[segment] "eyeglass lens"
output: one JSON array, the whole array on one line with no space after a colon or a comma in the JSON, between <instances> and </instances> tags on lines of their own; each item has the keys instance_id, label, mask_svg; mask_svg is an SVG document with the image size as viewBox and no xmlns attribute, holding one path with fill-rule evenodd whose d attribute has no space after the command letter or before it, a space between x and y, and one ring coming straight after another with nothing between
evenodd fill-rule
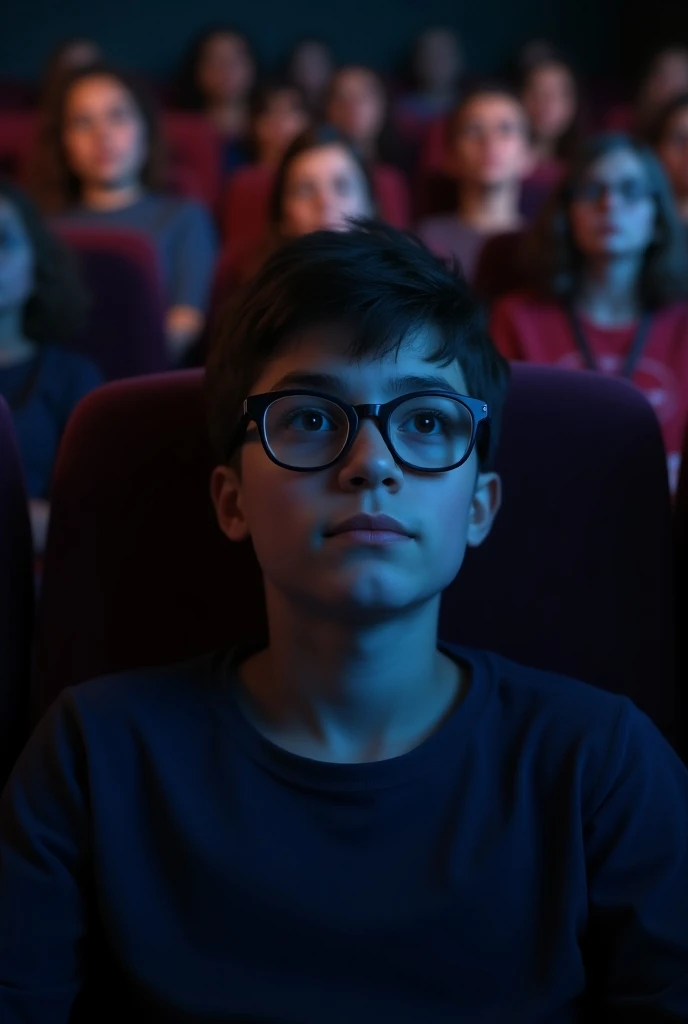
<instances>
[{"instance_id":1,"label":"eyeglass lens","mask_svg":"<svg viewBox=\"0 0 688 1024\"><path fill-rule=\"evenodd\" d=\"M349 437L349 421L343 408L328 398L302 395L293 395L277 399L268 407L264 424L267 444L277 461L294 468L311 469L330 464L341 454ZM442 469L459 463L469 448L473 431L473 420L469 409L458 400L441 396L415 396L395 407L389 421L389 434L391 445L396 455L409 465L424 469Z\"/></svg>"}]
</instances>

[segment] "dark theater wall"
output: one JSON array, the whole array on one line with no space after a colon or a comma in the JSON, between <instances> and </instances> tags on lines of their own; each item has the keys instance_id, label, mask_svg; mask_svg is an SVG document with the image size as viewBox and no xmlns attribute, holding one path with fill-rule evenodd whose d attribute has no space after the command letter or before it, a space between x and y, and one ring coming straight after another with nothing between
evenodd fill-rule
<instances>
[{"instance_id":1,"label":"dark theater wall","mask_svg":"<svg viewBox=\"0 0 688 1024\"><path fill-rule=\"evenodd\" d=\"M533 37L554 39L584 71L599 74L618 71L619 47L614 45L615 15L624 0L596 0L588 5L576 0L339 0L248 0L242 3L213 0L6 0L0 4L0 76L28 77L36 75L49 49L59 38L76 33L95 36L113 60L158 76L170 71L190 33L219 19L236 23L256 40L261 58L269 65L281 59L293 41L304 33L321 34L333 42L338 59L368 62L382 69L394 68L415 32L430 23L455 25L464 36L470 70L478 74L497 71L518 45Z\"/></svg>"}]
</instances>

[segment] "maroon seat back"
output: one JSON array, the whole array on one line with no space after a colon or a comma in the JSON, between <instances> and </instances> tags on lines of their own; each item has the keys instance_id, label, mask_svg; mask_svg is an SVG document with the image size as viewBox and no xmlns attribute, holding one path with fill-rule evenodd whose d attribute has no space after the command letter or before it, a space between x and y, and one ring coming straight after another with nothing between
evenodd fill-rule
<instances>
[{"instance_id":1,"label":"maroon seat back","mask_svg":"<svg viewBox=\"0 0 688 1024\"><path fill-rule=\"evenodd\" d=\"M265 237L268 228L270 198L274 181L274 172L270 169L255 164L236 170L229 179L225 187L220 217L222 236L235 248L258 242Z\"/></svg>"},{"instance_id":2,"label":"maroon seat back","mask_svg":"<svg viewBox=\"0 0 688 1024\"><path fill-rule=\"evenodd\" d=\"M37 119L34 111L20 110L1 110L0 115L0 175L20 182L24 180L35 142L37 131Z\"/></svg>"},{"instance_id":3,"label":"maroon seat back","mask_svg":"<svg viewBox=\"0 0 688 1024\"><path fill-rule=\"evenodd\" d=\"M514 290L528 287L530 278L523 260L525 232L521 230L499 233L488 238L482 248L477 262L473 284L475 290L484 303L491 304L503 295Z\"/></svg>"},{"instance_id":4,"label":"maroon seat back","mask_svg":"<svg viewBox=\"0 0 688 1024\"><path fill-rule=\"evenodd\" d=\"M676 715L669 494L661 436L651 408L631 386L606 376L522 365L515 367L498 459L506 496L492 535L482 547L468 552L463 569L444 597L440 632L447 639L493 649L531 665L568 673L611 690L630 694L671 737ZM265 628L260 574L250 545L233 545L222 536L214 520L208 489L211 460L205 434L199 371L112 384L85 398L67 429L54 477L52 522L46 557L38 655L38 677L44 704L63 687L96 675L133 666L172 662L211 648L259 637Z\"/></svg>"},{"instance_id":5,"label":"maroon seat back","mask_svg":"<svg viewBox=\"0 0 688 1024\"><path fill-rule=\"evenodd\" d=\"M170 185L178 193L203 201L211 210L216 208L220 196L221 178L220 144L217 134L203 116L169 111L162 117L163 132L169 156Z\"/></svg>"},{"instance_id":6,"label":"maroon seat back","mask_svg":"<svg viewBox=\"0 0 688 1024\"><path fill-rule=\"evenodd\" d=\"M59 233L77 253L85 282L92 299L86 329L70 346L87 354L98 364L107 378L111 380L163 371L167 366L162 289L155 250L148 238L133 230L58 225Z\"/></svg>"},{"instance_id":7,"label":"maroon seat back","mask_svg":"<svg viewBox=\"0 0 688 1024\"><path fill-rule=\"evenodd\" d=\"M406 180L401 172L395 167L382 163L375 163L372 168L371 175L375 197L381 219L392 226L402 230L409 229L411 222L411 210L410 191Z\"/></svg>"},{"instance_id":8,"label":"maroon seat back","mask_svg":"<svg viewBox=\"0 0 688 1024\"><path fill-rule=\"evenodd\" d=\"M0 790L3 785L15 760L28 736L31 697L30 680L33 627L33 553L25 487L9 409L0 397Z\"/></svg>"}]
</instances>

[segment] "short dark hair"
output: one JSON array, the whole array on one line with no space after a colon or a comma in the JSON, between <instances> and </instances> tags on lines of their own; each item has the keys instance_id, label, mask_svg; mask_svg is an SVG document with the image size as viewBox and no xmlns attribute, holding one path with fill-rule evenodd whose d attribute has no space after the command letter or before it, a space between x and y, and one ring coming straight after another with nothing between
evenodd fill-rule
<instances>
[{"instance_id":1,"label":"short dark hair","mask_svg":"<svg viewBox=\"0 0 688 1024\"><path fill-rule=\"evenodd\" d=\"M355 149L341 133L329 125L317 125L308 129L296 138L287 149L280 163L276 173L269 205L269 220L273 229L277 231L283 219L284 198L289 171L293 162L308 151L331 146L337 146L345 150L359 169L366 183L368 189L371 205L374 209L375 203L372 181L368 168Z\"/></svg>"},{"instance_id":2,"label":"short dark hair","mask_svg":"<svg viewBox=\"0 0 688 1024\"><path fill-rule=\"evenodd\" d=\"M362 222L347 232L319 231L290 241L277 250L248 285L240 299L229 307L213 341L206 369L206 407L211 437L218 462L227 462L231 454L231 443L242 413L242 404L262 371L278 353L287 335L320 323L350 324L354 333L349 353L354 360L397 351L405 338L416 329L431 325L439 329L440 338L431 359L441 366L459 361L470 395L488 403L491 427L478 436L477 447L480 469L490 468L499 433L509 365L493 346L486 329L484 313L456 264L449 268L414 237L378 223Z\"/></svg>"},{"instance_id":3,"label":"short dark hair","mask_svg":"<svg viewBox=\"0 0 688 1024\"><path fill-rule=\"evenodd\" d=\"M131 95L145 125L147 141L146 157L141 174L142 185L151 189L162 188L164 181L164 152L159 119L155 103L145 87L135 76L104 63L78 69L63 78L55 94L49 101L40 125L36 149L30 171L31 191L44 211L50 213L62 212L78 202L80 195L80 182L69 166L63 144L63 137L66 107L70 92L77 84L92 78L111 78L119 84Z\"/></svg>"},{"instance_id":4,"label":"short dark hair","mask_svg":"<svg viewBox=\"0 0 688 1024\"><path fill-rule=\"evenodd\" d=\"M36 342L69 342L83 326L88 308L88 296L79 275L76 259L68 248L45 224L34 204L22 191L9 182L0 179L0 197L16 209L29 237L34 260L34 289L24 308L23 327L26 336Z\"/></svg>"},{"instance_id":5,"label":"short dark hair","mask_svg":"<svg viewBox=\"0 0 688 1024\"><path fill-rule=\"evenodd\" d=\"M604 133L587 140L562 181L544 205L526 241L524 260L536 288L546 296L566 302L573 298L580 282L585 265L585 258L576 245L571 228L569 210L577 187L583 180L591 165L606 154L627 150L636 155L644 167L656 207L656 238L649 246L644 259L640 280L641 301L646 309L653 310L688 297L688 253L686 246L685 229L679 218L669 184L658 160L646 146L621 133Z\"/></svg>"},{"instance_id":6,"label":"short dark hair","mask_svg":"<svg viewBox=\"0 0 688 1024\"><path fill-rule=\"evenodd\" d=\"M688 93L684 92L674 97L661 107L648 127L647 136L648 144L655 148L662 144L671 122L675 115L688 109Z\"/></svg>"}]
</instances>

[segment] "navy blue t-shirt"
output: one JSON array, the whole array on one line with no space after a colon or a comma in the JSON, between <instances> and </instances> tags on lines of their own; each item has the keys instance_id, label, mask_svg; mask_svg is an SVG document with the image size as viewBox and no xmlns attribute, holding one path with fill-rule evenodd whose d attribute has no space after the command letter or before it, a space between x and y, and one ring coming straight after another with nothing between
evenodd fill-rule
<instances>
[{"instance_id":1,"label":"navy blue t-shirt","mask_svg":"<svg viewBox=\"0 0 688 1024\"><path fill-rule=\"evenodd\" d=\"M0 393L10 407L25 475L27 491L30 498L43 499L48 498L53 470L59 444L67 422L75 407L87 393L102 383L102 374L93 362L84 356L53 345L42 344L37 350L35 357L19 364L0 368Z\"/></svg>"},{"instance_id":2,"label":"navy blue t-shirt","mask_svg":"<svg viewBox=\"0 0 688 1024\"><path fill-rule=\"evenodd\" d=\"M233 662L225 656L104 679L66 691L37 729L3 796L0 821L0 1019L3 1024L52 1024L138 1020L176 1024L261 1021L279 1024L551 1024L586 1020L631 1024L688 1020L688 772L654 727L629 701L552 674L527 669L488 653L453 648L448 651L469 666L471 681L466 696L431 737L403 756L365 764L323 763L287 752L264 738L239 711Z\"/></svg>"}]
</instances>

